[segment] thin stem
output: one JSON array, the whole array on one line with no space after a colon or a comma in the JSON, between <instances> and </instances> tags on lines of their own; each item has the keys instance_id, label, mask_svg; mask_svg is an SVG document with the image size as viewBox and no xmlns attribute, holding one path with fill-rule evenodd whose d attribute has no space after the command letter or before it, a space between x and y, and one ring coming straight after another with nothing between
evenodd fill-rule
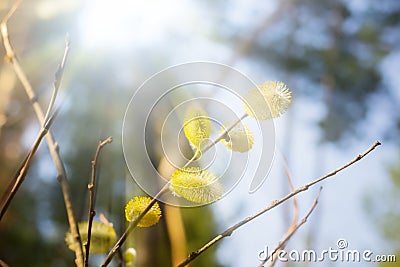
<instances>
[{"instance_id":1,"label":"thin stem","mask_svg":"<svg viewBox=\"0 0 400 267\"><path fill-rule=\"evenodd\" d=\"M116 253L118 251L129 235L134 229L145 215L152 207L156 202L158 197L159 197L168 190L169 186L169 183L168 183L164 185L164 186L152 199L145 209L132 221L129 224L127 228L123 234L110 251L103 262L100 266L103 267L108 265L109 264Z\"/></svg>"},{"instance_id":2,"label":"thin stem","mask_svg":"<svg viewBox=\"0 0 400 267\"><path fill-rule=\"evenodd\" d=\"M347 168L363 158L381 144L379 141L376 141L370 148L363 153L358 155L352 160L340 167L318 178L311 182L300 187L278 200L273 201L272 203L261 210L230 227L207 243L202 247L196 251L190 253L188 257L182 262L177 267L182 267L188 264L200 255L219 241L224 238L229 236L237 229L256 218L270 210L278 206L287 200L300 193L307 190L312 186L330 177L335 175L339 172Z\"/></svg>"},{"instance_id":3,"label":"thin stem","mask_svg":"<svg viewBox=\"0 0 400 267\"><path fill-rule=\"evenodd\" d=\"M298 208L296 196L293 196L294 212L293 218L291 223L287 230L283 236L284 238L288 236L297 227L298 215ZM285 172L289 182L291 192L295 190L288 165L286 159L283 154L282 156L284 167ZM273 255L277 253L277 251L285 247L286 244L281 241L280 241L272 255L268 255L268 258L260 264L263 264ZM274 258L271 262L270 266L272 266L275 264L276 258ZM322 189L321 187L320 190ZM319 193L318 196L319 198Z\"/></svg>"},{"instance_id":4,"label":"thin stem","mask_svg":"<svg viewBox=\"0 0 400 267\"><path fill-rule=\"evenodd\" d=\"M67 214L68 220L73 238L73 244L76 258L75 262L78 267L83 266L84 262L82 246L78 226L76 222L71 200L71 195L64 164L59 154L58 147L50 131L46 135L46 139L50 153L56 167L58 174L57 178L60 183L62 192ZM30 101L40 125L45 125L45 119L43 111L38 102L36 94L33 89L19 63L19 62L15 56L15 53L10 43L8 33L7 23L18 7L20 1L16 2L2 21L0 27L7 58L13 65L14 70L24 89ZM59 83L56 83L59 87Z\"/></svg>"},{"instance_id":5,"label":"thin stem","mask_svg":"<svg viewBox=\"0 0 400 267\"><path fill-rule=\"evenodd\" d=\"M22 162L16 173L10 182L8 187L3 194L0 203L0 220L1 220L8 208L13 198L25 179L27 173L34 155L36 152L43 138L48 132L53 121L58 113L58 109L57 109L42 128L35 141L34 144L28 154Z\"/></svg>"},{"instance_id":6,"label":"thin stem","mask_svg":"<svg viewBox=\"0 0 400 267\"><path fill-rule=\"evenodd\" d=\"M181 168L185 168L189 165L195 160L202 154L206 152L224 138L225 138L228 133L239 123L245 118L249 115L245 113L237 120L231 125L228 127L223 129L225 130L219 134L214 140L202 149L197 149L195 153L191 159L187 161L185 165Z\"/></svg>"},{"instance_id":7,"label":"thin stem","mask_svg":"<svg viewBox=\"0 0 400 267\"><path fill-rule=\"evenodd\" d=\"M187 161L183 167L181 168L185 168L190 165L193 161L197 159L199 155L200 154L202 153L198 148L195 153L191 159Z\"/></svg>"},{"instance_id":8,"label":"thin stem","mask_svg":"<svg viewBox=\"0 0 400 267\"><path fill-rule=\"evenodd\" d=\"M92 167L91 180L88 186L89 194L90 192L89 199L88 224L88 229L87 242L84 244L85 248L85 253L84 266L87 267L88 265L89 259L89 255L91 240L91 236L92 226L93 220L96 214L95 209L95 200L96 186L97 168L97 164L101 149L107 144L112 142L112 139L113 138L109 137L103 141L100 141L97 147L94 158L92 162Z\"/></svg>"},{"instance_id":9,"label":"thin stem","mask_svg":"<svg viewBox=\"0 0 400 267\"><path fill-rule=\"evenodd\" d=\"M293 191L295 190L292 178L286 158L282 155L285 173L289 183L290 190ZM297 222L298 218L298 208L297 199L295 195L293 198L293 204L294 208L293 213L293 218L291 223L289 227L289 229L295 226Z\"/></svg>"},{"instance_id":10,"label":"thin stem","mask_svg":"<svg viewBox=\"0 0 400 267\"><path fill-rule=\"evenodd\" d=\"M0 260L0 266L3 267L9 267L9 265L2 260Z\"/></svg>"},{"instance_id":11,"label":"thin stem","mask_svg":"<svg viewBox=\"0 0 400 267\"><path fill-rule=\"evenodd\" d=\"M221 132L219 136L218 136L209 144L202 150L202 153L204 153L214 146L215 145L224 138L225 138L228 133L239 123L245 118L249 115L246 113L245 113L237 120L231 125L229 127L225 128L223 132Z\"/></svg>"},{"instance_id":12,"label":"thin stem","mask_svg":"<svg viewBox=\"0 0 400 267\"><path fill-rule=\"evenodd\" d=\"M271 264L268 266L271 267L275 265L277 257L273 258L276 254L288 241L295 233L308 219L311 214L314 210L316 206L317 206L321 191L322 191L322 187L320 187L317 196L314 200L312 205L305 217L303 217L301 221L292 228L289 228L283 239L279 242L273 252L269 255L262 262L258 267L263 267L266 262L271 258L272 260Z\"/></svg>"},{"instance_id":13,"label":"thin stem","mask_svg":"<svg viewBox=\"0 0 400 267\"><path fill-rule=\"evenodd\" d=\"M53 92L47 109L44 121L47 121L53 108L59 89L61 83L62 77L64 70L65 65L69 52L70 46L69 37L67 34L66 39L66 44L63 57L61 62L58 66L57 70L55 74L55 79L53 83Z\"/></svg>"},{"instance_id":14,"label":"thin stem","mask_svg":"<svg viewBox=\"0 0 400 267\"><path fill-rule=\"evenodd\" d=\"M47 132L47 130L43 128L40 132L36 139L32 148L27 155L13 178L10 183L7 189L2 196L0 214L0 221L7 210L8 207L20 186L23 182L26 176L28 170L30 166L32 159L38 148L40 143Z\"/></svg>"}]
</instances>

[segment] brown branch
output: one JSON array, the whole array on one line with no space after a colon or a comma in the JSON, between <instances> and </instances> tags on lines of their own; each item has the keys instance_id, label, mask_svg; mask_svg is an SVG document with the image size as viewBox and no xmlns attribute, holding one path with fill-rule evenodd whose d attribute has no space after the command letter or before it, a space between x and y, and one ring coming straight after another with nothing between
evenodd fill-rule
<instances>
[{"instance_id":1,"label":"brown branch","mask_svg":"<svg viewBox=\"0 0 400 267\"><path fill-rule=\"evenodd\" d=\"M57 110L50 119L49 119L41 130L28 154L20 165L16 173L9 184L8 188L4 192L0 202L0 220L1 220L8 208L11 202L19 188L22 184L30 167L33 157L37 150L44 136L48 133L49 129L57 114Z\"/></svg>"},{"instance_id":2,"label":"brown branch","mask_svg":"<svg viewBox=\"0 0 400 267\"><path fill-rule=\"evenodd\" d=\"M290 188L291 192L295 190L293 182L291 177L292 177L288 166L286 158L282 155L285 173L289 183ZM293 214L293 218L288 230L294 227L295 227L296 224L298 219L298 207L297 200L296 196L293 196L293 203L294 209Z\"/></svg>"},{"instance_id":3,"label":"brown branch","mask_svg":"<svg viewBox=\"0 0 400 267\"><path fill-rule=\"evenodd\" d=\"M55 79L53 83L53 91L47 110L44 121L47 121L53 108L58 92L61 83L62 77L64 70L66 61L69 53L70 45L69 39L69 35L67 35L66 38L66 44L63 57L60 64L59 64L55 74Z\"/></svg>"},{"instance_id":4,"label":"brown branch","mask_svg":"<svg viewBox=\"0 0 400 267\"><path fill-rule=\"evenodd\" d=\"M0 260L0 266L3 267L9 267L9 265L2 260Z\"/></svg>"},{"instance_id":5,"label":"brown branch","mask_svg":"<svg viewBox=\"0 0 400 267\"><path fill-rule=\"evenodd\" d=\"M202 247L196 251L190 253L188 257L182 262L177 267L182 267L188 264L212 246L222 239L231 235L237 229L256 218L270 210L278 206L287 200L300 193L307 190L312 186L326 179L335 175L339 172L345 169L363 158L381 144L378 140L373 145L363 153L358 155L352 160L342 166L315 180L300 187L278 200L273 201L270 205L252 215L237 223L223 232L207 243Z\"/></svg>"},{"instance_id":6,"label":"brown branch","mask_svg":"<svg viewBox=\"0 0 400 267\"><path fill-rule=\"evenodd\" d=\"M153 206L156 202L158 197L159 197L169 189L169 183L166 183L164 187L155 195L147 206L134 220L130 222L127 228L124 232L123 234L110 251L100 266L103 267L107 266L111 261L114 256L123 244L129 235L136 227L140 221L145 215Z\"/></svg>"},{"instance_id":7,"label":"brown branch","mask_svg":"<svg viewBox=\"0 0 400 267\"><path fill-rule=\"evenodd\" d=\"M287 230L283 236L284 237L286 237L290 233L295 230L297 226L298 214L298 209L297 200L296 196L293 196L294 212L292 221ZM293 182L291 178L291 174L288 166L286 158L282 155L282 156L284 167L284 168L289 184L291 192L295 190ZM277 245L277 249L274 251L276 254L276 251L284 248L286 244L282 242L282 245L278 247ZM276 261L276 258L272 258L272 263L271 261L270 267L274 265ZM263 265L268 259L268 258L262 263Z\"/></svg>"},{"instance_id":8,"label":"brown branch","mask_svg":"<svg viewBox=\"0 0 400 267\"><path fill-rule=\"evenodd\" d=\"M92 226L93 220L96 214L95 209L95 197L96 187L97 167L98 157L99 157L101 149L107 144L112 142L112 139L113 138L109 137L103 141L100 141L97 147L94 158L91 164L92 164L92 168L91 179L90 183L88 185L88 189L90 193L89 197L89 201L88 224L88 230L87 241L84 245L85 249L85 253L84 266L86 267L88 266L89 258L90 245L91 241L91 236Z\"/></svg>"},{"instance_id":9,"label":"brown branch","mask_svg":"<svg viewBox=\"0 0 400 267\"><path fill-rule=\"evenodd\" d=\"M309 211L303 219L291 229L289 228L287 232L285 233L284 238L280 241L278 243L276 247L272 253L264 260L262 262L259 266L259 267L263 267L266 262L271 258L272 258L271 265L270 263L269 267L272 267L276 262L277 257L274 257L278 251L284 247L288 241L302 225L306 222L318 203L318 202L322 188L321 186L320 188L317 195L317 196L314 200L312 205Z\"/></svg>"},{"instance_id":10,"label":"brown branch","mask_svg":"<svg viewBox=\"0 0 400 267\"><path fill-rule=\"evenodd\" d=\"M225 130L219 134L214 140L203 149L202 153L206 152L207 151L212 147L215 145L224 138L225 138L228 133L239 123L245 118L249 115L246 113L243 114L243 115L228 127L223 129ZM186 165L188 165L187 163Z\"/></svg>"},{"instance_id":11,"label":"brown branch","mask_svg":"<svg viewBox=\"0 0 400 267\"><path fill-rule=\"evenodd\" d=\"M83 256L82 244L80 238L78 226L76 222L71 200L70 190L64 165L59 154L58 147L50 131L46 135L46 139L50 153L56 167L58 174L57 178L60 183L67 214L68 220L73 238L74 249L76 257L75 262L77 266L83 266L84 261ZM8 33L7 23L18 7L20 1L14 4L8 13L2 21L0 25L1 34L3 39L3 44L6 50L7 60L11 62L13 65L14 70L24 89L30 101L40 125L45 125L45 119L43 111L38 102L36 94L33 89L19 63L19 62L15 56L15 53L10 43ZM58 77L56 77L56 81L54 84L59 86Z\"/></svg>"}]
</instances>

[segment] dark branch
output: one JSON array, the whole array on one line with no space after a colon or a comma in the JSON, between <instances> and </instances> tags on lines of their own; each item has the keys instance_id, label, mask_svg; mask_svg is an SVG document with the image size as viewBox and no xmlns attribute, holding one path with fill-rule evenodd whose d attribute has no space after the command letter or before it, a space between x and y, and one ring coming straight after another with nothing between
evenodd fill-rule
<instances>
[{"instance_id":1,"label":"dark branch","mask_svg":"<svg viewBox=\"0 0 400 267\"><path fill-rule=\"evenodd\" d=\"M89 197L89 201L88 224L88 231L87 242L84 244L85 248L85 255L84 266L86 267L88 266L89 258L90 245L91 241L91 236L92 226L93 220L96 214L95 209L95 200L96 186L97 168L97 164L101 149L107 144L112 142L112 138L110 137L102 141L100 141L97 147L94 158L92 162L92 167L91 180L89 184L88 185L89 193L90 193Z\"/></svg>"}]
</instances>

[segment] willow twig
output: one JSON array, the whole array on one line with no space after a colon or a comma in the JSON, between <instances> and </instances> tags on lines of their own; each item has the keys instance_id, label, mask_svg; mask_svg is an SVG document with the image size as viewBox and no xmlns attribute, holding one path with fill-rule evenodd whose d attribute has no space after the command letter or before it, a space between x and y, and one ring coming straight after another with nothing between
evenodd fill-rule
<instances>
[{"instance_id":1,"label":"willow twig","mask_svg":"<svg viewBox=\"0 0 400 267\"><path fill-rule=\"evenodd\" d=\"M57 114L57 110L49 119L39 133L31 149L21 164L13 178L11 180L8 187L5 192L4 192L0 202L0 220L1 220L8 208L12 200L25 178L33 158L33 157L37 150L43 138L47 133L53 121Z\"/></svg>"},{"instance_id":2,"label":"willow twig","mask_svg":"<svg viewBox=\"0 0 400 267\"><path fill-rule=\"evenodd\" d=\"M290 234L297 227L298 215L298 209L297 200L296 196L293 196L294 212L292 222L283 236L284 238ZM289 169L286 158L282 155L282 157L285 171L289 184L291 192L295 190L293 182L291 178L290 170ZM280 242L282 243L278 243L277 247L273 254L270 255L272 255L276 254L278 250L282 249L285 247L286 243ZM270 266L272 266L276 263L276 258L272 258L272 260ZM269 258L266 259L266 260L261 263L264 264Z\"/></svg>"},{"instance_id":3,"label":"willow twig","mask_svg":"<svg viewBox=\"0 0 400 267\"><path fill-rule=\"evenodd\" d=\"M126 229L123 234L110 251L100 266L103 267L107 266L111 261L114 256L120 248L130 234L138 224L140 221L153 206L156 202L158 197L159 197L168 190L169 186L168 182L152 199L144 210L132 221L131 221Z\"/></svg>"},{"instance_id":4,"label":"willow twig","mask_svg":"<svg viewBox=\"0 0 400 267\"><path fill-rule=\"evenodd\" d=\"M228 127L223 129L225 130L223 131L209 144L203 149L203 153L207 151L212 147L218 143L220 141L225 138L228 133L239 123L245 118L249 115L246 113L243 114L243 115Z\"/></svg>"},{"instance_id":5,"label":"willow twig","mask_svg":"<svg viewBox=\"0 0 400 267\"><path fill-rule=\"evenodd\" d=\"M97 164L101 149L107 144L112 142L112 139L113 138L109 137L103 141L100 141L97 147L94 158L91 164L92 164L92 168L91 179L90 183L88 185L88 189L90 193L89 198L88 224L88 228L87 241L84 245L85 249L85 253L84 266L86 267L88 266L89 258L90 245L91 241L91 236L92 226L93 220L96 214L95 209L95 200L96 186L97 168Z\"/></svg>"},{"instance_id":6,"label":"willow twig","mask_svg":"<svg viewBox=\"0 0 400 267\"><path fill-rule=\"evenodd\" d=\"M335 175L339 172L345 169L363 158L381 144L379 141L375 141L375 143L367 150L363 153L358 155L352 160L340 167L300 187L288 194L282 198L274 201L263 209L250 216L230 227L226 230L207 243L202 247L196 251L190 253L188 257L182 262L177 267L182 267L188 264L215 244L222 239L231 235L237 229L256 218L270 210L278 206L287 200L300 193L307 190L312 186L326 179Z\"/></svg>"},{"instance_id":7,"label":"willow twig","mask_svg":"<svg viewBox=\"0 0 400 267\"><path fill-rule=\"evenodd\" d=\"M2 260L0 260L0 266L3 267L9 267L9 265L5 262Z\"/></svg>"},{"instance_id":8,"label":"willow twig","mask_svg":"<svg viewBox=\"0 0 400 267\"><path fill-rule=\"evenodd\" d=\"M65 65L69 52L70 46L69 35L67 35L66 38L66 43L63 57L60 64L59 64L55 74L55 79L53 83L53 91L47 110L44 121L47 121L53 108L58 92L61 83L62 77L64 71Z\"/></svg>"},{"instance_id":9,"label":"willow twig","mask_svg":"<svg viewBox=\"0 0 400 267\"><path fill-rule=\"evenodd\" d=\"M296 224L298 219L298 207L297 200L296 196L293 196L293 218L291 223L288 229L288 231L294 227L295 227ZM295 190L292 178L286 158L282 156L283 158L284 169L289 183L290 190L293 191Z\"/></svg>"},{"instance_id":10,"label":"willow twig","mask_svg":"<svg viewBox=\"0 0 400 267\"><path fill-rule=\"evenodd\" d=\"M279 241L271 255L268 255L265 260L263 260L261 264L257 267L263 267L266 262L271 258L272 260L270 265L268 266L271 267L275 265L277 257L273 257L277 254L278 250L282 249L286 244L288 241L302 225L306 222L318 203L318 202L322 188L321 186L320 188L317 195L317 196L314 200L312 205L306 216L302 218L302 219L298 224L296 223L293 227L289 228L287 232L285 233L284 238L280 241Z\"/></svg>"},{"instance_id":11,"label":"willow twig","mask_svg":"<svg viewBox=\"0 0 400 267\"><path fill-rule=\"evenodd\" d=\"M71 200L70 190L64 165L59 154L58 147L50 131L46 135L46 139L49 149L51 157L52 157L58 173L57 179L60 183L67 214L68 220L73 238L73 244L76 258L75 262L78 267L83 266L84 262L82 246L82 243L80 238L78 226L76 222ZM2 21L0 25L1 34L3 39L3 44L5 48L7 60L12 63L14 70L26 93L30 101L40 125L45 125L45 117L42 109L37 101L37 97L29 81L21 67L9 40L8 29L7 25L8 21L17 9L20 2L15 3ZM61 85L59 81L61 77L56 76L54 84L58 86Z\"/></svg>"}]
</instances>

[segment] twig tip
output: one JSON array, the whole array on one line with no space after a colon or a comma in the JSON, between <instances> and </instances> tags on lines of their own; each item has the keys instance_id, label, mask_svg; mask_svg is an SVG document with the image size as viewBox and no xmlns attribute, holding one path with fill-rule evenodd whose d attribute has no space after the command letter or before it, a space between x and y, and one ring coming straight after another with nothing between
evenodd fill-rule
<instances>
[{"instance_id":1,"label":"twig tip","mask_svg":"<svg viewBox=\"0 0 400 267\"><path fill-rule=\"evenodd\" d=\"M67 31L65 38L65 42L67 47L71 46L70 45L70 35Z\"/></svg>"}]
</instances>

